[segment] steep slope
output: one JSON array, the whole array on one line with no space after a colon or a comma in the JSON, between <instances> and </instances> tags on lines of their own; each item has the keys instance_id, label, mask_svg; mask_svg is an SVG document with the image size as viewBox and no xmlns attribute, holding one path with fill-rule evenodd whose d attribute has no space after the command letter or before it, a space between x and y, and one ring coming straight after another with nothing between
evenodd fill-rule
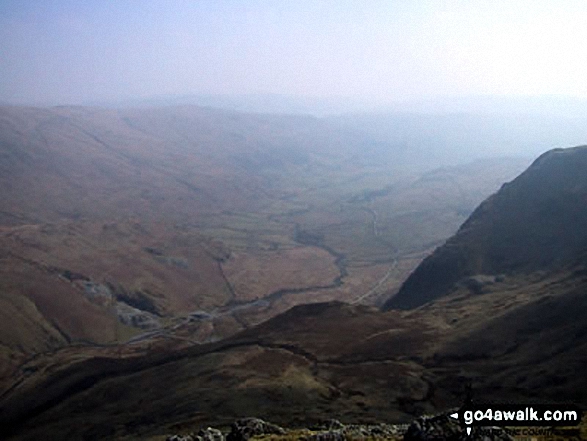
<instances>
[{"instance_id":1,"label":"steep slope","mask_svg":"<svg viewBox=\"0 0 587 441\"><path fill-rule=\"evenodd\" d=\"M109 222L72 221L60 223L0 228L0 303L0 365L21 363L24 359L70 343L88 343L109 344L124 341L136 334L159 328L171 317L186 315L201 308L210 309L224 305L233 299L218 263L224 252L221 246L193 232L174 230L132 222ZM0 378L10 373L0 368Z\"/></svg>"},{"instance_id":2,"label":"steep slope","mask_svg":"<svg viewBox=\"0 0 587 441\"><path fill-rule=\"evenodd\" d=\"M496 401L521 400L571 401L583 406L587 405L587 377L575 374L587 370L587 295L587 266L584 261L558 270L515 277L484 287L482 295L472 293L469 287L460 286L451 293L410 312L409 316L436 320L441 319L449 330L425 364L438 378L437 386L441 389L454 389L466 381L472 382L479 398Z\"/></svg>"},{"instance_id":3,"label":"steep slope","mask_svg":"<svg viewBox=\"0 0 587 441\"><path fill-rule=\"evenodd\" d=\"M512 182L504 185L499 192L489 198L479 206L454 236L423 261L405 282L398 293L385 304L384 309L400 308L405 309L417 307L451 292L457 283L469 284L473 290L478 290L486 283L493 283L496 279L540 271L555 271L581 258L587 249L587 147L551 150L540 157L523 173Z\"/></svg>"}]
</instances>

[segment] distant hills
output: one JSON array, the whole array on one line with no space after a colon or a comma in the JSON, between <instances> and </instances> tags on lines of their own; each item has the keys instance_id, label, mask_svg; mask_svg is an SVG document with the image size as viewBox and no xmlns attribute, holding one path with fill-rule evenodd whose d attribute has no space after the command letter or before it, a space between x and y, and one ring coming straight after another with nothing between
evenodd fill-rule
<instances>
[{"instance_id":1,"label":"distant hills","mask_svg":"<svg viewBox=\"0 0 587 441\"><path fill-rule=\"evenodd\" d=\"M346 130L361 133L370 147L383 150L391 148L396 151L404 151L410 155L404 166L416 159L421 163L432 162L437 165L448 165L465 160L473 160L479 157L514 156L522 155L535 157L545 151L553 148L582 144L587 136L587 117L587 99L556 96L521 96L517 97L485 96L446 97L427 100L381 104L341 97L337 98L301 97L275 94L220 95L206 94L165 96L116 102L90 103L109 108L126 108L173 107L191 105L247 113L316 116ZM406 159L401 156L395 158L401 160Z\"/></svg>"},{"instance_id":2,"label":"distant hills","mask_svg":"<svg viewBox=\"0 0 587 441\"><path fill-rule=\"evenodd\" d=\"M278 94L245 94L241 95L197 94L189 94L187 95L175 95L123 100L112 102L94 102L84 103L84 105L120 108L137 107L156 107L189 105L214 108L247 113L278 114L322 116L345 113L370 110L374 107L360 100L341 97L320 98L316 97L300 97Z\"/></svg>"},{"instance_id":3,"label":"distant hills","mask_svg":"<svg viewBox=\"0 0 587 441\"><path fill-rule=\"evenodd\" d=\"M561 117L577 119L587 111L587 100L580 98L560 96L507 96L493 95L449 96L426 99L383 103L370 100L345 97L324 97L300 96L271 93L229 94L201 94L167 95L106 101L83 102L74 104L91 107L124 108L172 107L189 105L249 113L310 115L321 117L341 115L386 115L408 114L413 115L487 115L516 117L526 115ZM20 105L25 103L14 103Z\"/></svg>"},{"instance_id":4,"label":"distant hills","mask_svg":"<svg viewBox=\"0 0 587 441\"><path fill-rule=\"evenodd\" d=\"M253 115L188 106L184 107L115 110L83 107L29 108L5 107L0 109L0 140L2 148L1 170L3 206L3 222L21 223L27 221L88 217L95 219L116 216L138 216L144 219L162 211L177 221L185 221L199 214L249 207L270 189L275 200L288 190L279 175L287 169L287 174L301 172L307 167L332 168L349 159L365 142L357 136L344 134L312 117ZM254 173L261 170L269 173Z\"/></svg>"},{"instance_id":5,"label":"distant hills","mask_svg":"<svg viewBox=\"0 0 587 441\"><path fill-rule=\"evenodd\" d=\"M586 115L584 111L572 115L561 113L534 113L530 105L526 113L520 105L517 110L492 112L490 106L476 110L474 106L463 106L464 110L454 110L459 108L455 105L453 110L443 110L442 105L438 110L409 112L405 111L362 113L328 117L332 122L345 128L369 135L375 146L395 145L399 149L405 149L424 162L433 161L438 164L450 164L457 160L471 160L482 155L486 157L510 156L514 153L535 157L545 151L558 147L582 144L587 137L587 118L578 115Z\"/></svg>"}]
</instances>

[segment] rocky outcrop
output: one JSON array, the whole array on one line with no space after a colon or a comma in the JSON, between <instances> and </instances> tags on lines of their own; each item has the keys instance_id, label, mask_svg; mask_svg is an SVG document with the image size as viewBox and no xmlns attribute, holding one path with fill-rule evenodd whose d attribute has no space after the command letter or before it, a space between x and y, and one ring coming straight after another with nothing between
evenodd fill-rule
<instances>
[{"instance_id":1,"label":"rocky outcrop","mask_svg":"<svg viewBox=\"0 0 587 441\"><path fill-rule=\"evenodd\" d=\"M177 435L173 435L166 438L166 441L194 441L194 438L190 435L183 436Z\"/></svg>"},{"instance_id":2,"label":"rocky outcrop","mask_svg":"<svg viewBox=\"0 0 587 441\"><path fill-rule=\"evenodd\" d=\"M160 328L160 323L157 316L145 311L138 309L123 302L116 302L115 309L118 320L125 325L146 330L151 330Z\"/></svg>"},{"instance_id":3,"label":"rocky outcrop","mask_svg":"<svg viewBox=\"0 0 587 441\"><path fill-rule=\"evenodd\" d=\"M336 420L329 420L323 428L312 428L312 430L319 429L317 431L300 438L306 441L339 441L367 439L390 439L399 438L406 429L404 425L377 424L373 425L354 425L356 424L345 425Z\"/></svg>"},{"instance_id":4,"label":"rocky outcrop","mask_svg":"<svg viewBox=\"0 0 587 441\"><path fill-rule=\"evenodd\" d=\"M286 440L297 439L304 441L345 441L355 439L399 439L406 430L408 425L375 424L371 425L346 425L335 419L330 419L305 429L285 429L276 425L257 418L244 418L236 421L232 424L230 432L226 436L216 429L210 428L200 430L197 434L179 435L168 436L167 441L245 441L255 438L269 436L273 439L282 439Z\"/></svg>"},{"instance_id":5,"label":"rocky outcrop","mask_svg":"<svg viewBox=\"0 0 587 441\"><path fill-rule=\"evenodd\" d=\"M226 436L217 429L212 428L202 429L196 434L168 436L167 441L243 441L251 439L269 437L274 440L327 441L342 441L370 439L416 441L513 441L512 437L503 429L498 427L474 427L470 435L460 426L459 421L449 417L450 411L434 416L424 416L417 419L408 425L402 424L398 425L386 424L360 425L352 424L346 425L335 419L327 420L304 429L285 429L257 418L246 418L235 421L231 426L231 430Z\"/></svg>"},{"instance_id":6,"label":"rocky outcrop","mask_svg":"<svg viewBox=\"0 0 587 441\"><path fill-rule=\"evenodd\" d=\"M168 437L166 441L245 441L255 437L269 435L286 435L286 430L276 425L257 418L242 418L234 422L231 426L231 431L226 435L216 428L209 427L205 429L201 429L197 434L192 433L187 435L173 435Z\"/></svg>"},{"instance_id":7,"label":"rocky outcrop","mask_svg":"<svg viewBox=\"0 0 587 441\"><path fill-rule=\"evenodd\" d=\"M224 441L225 437L220 430L213 428L209 427L205 429L201 429L198 433L196 437L194 437L194 441Z\"/></svg>"},{"instance_id":8,"label":"rocky outcrop","mask_svg":"<svg viewBox=\"0 0 587 441\"><path fill-rule=\"evenodd\" d=\"M234 422L231 427L231 431L226 438L227 441L246 441L252 437L264 435L283 435L287 432L283 428L256 418L243 418L245 419L240 419Z\"/></svg>"}]
</instances>

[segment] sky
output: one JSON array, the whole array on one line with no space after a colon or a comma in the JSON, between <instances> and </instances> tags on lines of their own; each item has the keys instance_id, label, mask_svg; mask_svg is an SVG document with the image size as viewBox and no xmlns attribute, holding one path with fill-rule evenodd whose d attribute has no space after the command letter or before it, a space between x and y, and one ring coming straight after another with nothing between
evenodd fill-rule
<instances>
[{"instance_id":1,"label":"sky","mask_svg":"<svg viewBox=\"0 0 587 441\"><path fill-rule=\"evenodd\" d=\"M296 0L167 0L0 0L0 102L36 104L65 104L189 94L277 94L308 97L346 97L380 104L450 97L487 95L510 96L559 96L587 98L587 1L465 0L461 1L377 0L344 1Z\"/></svg>"}]
</instances>

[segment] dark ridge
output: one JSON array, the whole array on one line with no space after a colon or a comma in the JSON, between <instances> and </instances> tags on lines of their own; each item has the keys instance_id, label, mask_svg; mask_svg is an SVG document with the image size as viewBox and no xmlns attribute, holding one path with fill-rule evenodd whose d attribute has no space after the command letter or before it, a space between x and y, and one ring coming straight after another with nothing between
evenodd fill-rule
<instances>
[{"instance_id":1,"label":"dark ridge","mask_svg":"<svg viewBox=\"0 0 587 441\"><path fill-rule=\"evenodd\" d=\"M450 293L458 282L474 275L525 274L537 271L551 271L573 262L587 250L587 146L565 149L554 149L540 156L529 168L513 181L503 185L501 189L482 203L460 228L456 234L421 263L402 286L397 295L387 301L382 309L411 309Z\"/></svg>"}]
</instances>

